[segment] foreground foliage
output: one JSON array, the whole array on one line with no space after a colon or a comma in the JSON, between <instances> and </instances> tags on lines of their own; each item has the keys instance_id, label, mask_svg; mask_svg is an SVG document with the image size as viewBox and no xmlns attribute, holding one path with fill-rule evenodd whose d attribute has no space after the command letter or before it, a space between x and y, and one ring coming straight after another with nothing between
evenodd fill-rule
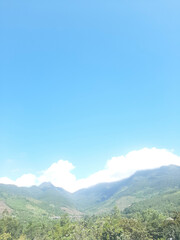
<instances>
[{"instance_id":1,"label":"foreground foliage","mask_svg":"<svg viewBox=\"0 0 180 240\"><path fill-rule=\"evenodd\" d=\"M151 209L146 210L130 218L122 217L120 213L117 209L115 209L111 214L104 216L99 216L85 217L79 220L74 220L65 215L58 220L45 220L40 222L35 220L31 222L22 222L14 217L11 217L7 215L0 219L0 240L71 240L76 240L80 239L87 240L135 240L164 240L172 238L174 240L180 240L180 212L176 212L172 214L172 217L166 218L168 217L159 213L155 210Z\"/></svg>"}]
</instances>

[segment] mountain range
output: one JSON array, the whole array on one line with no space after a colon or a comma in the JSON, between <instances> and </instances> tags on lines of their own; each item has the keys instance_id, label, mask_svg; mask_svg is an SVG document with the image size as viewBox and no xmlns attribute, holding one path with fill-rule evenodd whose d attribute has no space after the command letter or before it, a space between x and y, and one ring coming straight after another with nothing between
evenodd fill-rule
<instances>
[{"instance_id":1,"label":"mountain range","mask_svg":"<svg viewBox=\"0 0 180 240\"><path fill-rule=\"evenodd\" d=\"M58 218L63 213L67 213L74 217L80 217L86 214L101 214L109 212L116 206L122 211L122 213L131 215L144 209L151 208L156 209L168 215L169 212L180 210L180 166L171 165L156 169L139 171L130 177L116 182L98 184L89 188L80 190L74 193L70 193L61 188L53 186L51 183L44 183L39 186L25 187L19 187L11 185L0 184L0 215L7 213L25 220L35 218Z\"/></svg>"}]
</instances>

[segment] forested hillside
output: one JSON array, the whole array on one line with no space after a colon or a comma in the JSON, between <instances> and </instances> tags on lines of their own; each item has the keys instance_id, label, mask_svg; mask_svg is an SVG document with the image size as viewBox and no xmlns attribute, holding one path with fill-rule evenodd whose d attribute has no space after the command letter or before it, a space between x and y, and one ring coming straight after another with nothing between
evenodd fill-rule
<instances>
[{"instance_id":1,"label":"forested hillside","mask_svg":"<svg viewBox=\"0 0 180 240\"><path fill-rule=\"evenodd\" d=\"M140 239L144 240L161 239L165 240L169 238L176 240L180 239L180 167L173 165L156 169L136 172L133 176L118 182L99 184L90 188L81 190L72 194L60 188L58 188L49 183L42 183L39 187L35 186L28 188L22 188L11 185L0 184L0 239L5 240L36 240L83 239L98 239L102 240L109 239L114 240L118 239L127 240L132 240Z\"/></svg>"},{"instance_id":2,"label":"forested hillside","mask_svg":"<svg viewBox=\"0 0 180 240\"><path fill-rule=\"evenodd\" d=\"M12 215L20 218L25 220L35 218L47 218L51 217L55 215L59 215L63 214L65 209L69 209L69 211L75 211L75 206L71 199L71 194L60 188L55 188L52 184L48 183L44 183L38 187L35 186L28 188L23 187L23 188L12 185L6 185L0 184L0 195L1 203L5 204L3 209L7 209Z\"/></svg>"},{"instance_id":3,"label":"forested hillside","mask_svg":"<svg viewBox=\"0 0 180 240\"><path fill-rule=\"evenodd\" d=\"M176 210L180 210L180 167L171 165L169 166L151 170L137 172L129 178L116 182L99 184L89 188L80 190L72 194L60 188L54 186L50 183L42 183L39 187L35 186L28 188L17 187L12 185L6 185L0 184L0 215L5 209L12 215L23 219L40 218L47 218L61 215L63 213L67 213L72 216L79 217L85 214L100 214L110 212L116 206L120 211L124 211L124 213L129 214L143 210L148 208L152 208L166 214Z\"/></svg>"},{"instance_id":4,"label":"forested hillside","mask_svg":"<svg viewBox=\"0 0 180 240\"><path fill-rule=\"evenodd\" d=\"M135 207L137 202L142 202L138 205L143 206L142 201L144 204L145 209L148 202L151 202L148 207L153 207L153 205L155 209L161 209L162 211L166 211L166 206L168 202L170 202L168 210L180 209L180 167L171 165L172 166L162 167L157 169L142 171L137 172L129 178L123 180L118 182L108 183L99 184L90 188L80 190L72 195L75 199L80 210L91 213L94 212L98 213L106 212L113 209L114 206L116 206L121 210L128 208L133 205ZM160 198L161 202L157 200Z\"/></svg>"}]
</instances>

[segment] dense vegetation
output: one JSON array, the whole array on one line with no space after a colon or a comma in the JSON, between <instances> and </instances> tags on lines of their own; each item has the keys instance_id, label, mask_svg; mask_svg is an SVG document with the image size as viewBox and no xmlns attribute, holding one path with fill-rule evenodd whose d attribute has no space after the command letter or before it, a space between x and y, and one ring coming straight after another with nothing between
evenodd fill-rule
<instances>
[{"instance_id":1,"label":"dense vegetation","mask_svg":"<svg viewBox=\"0 0 180 240\"><path fill-rule=\"evenodd\" d=\"M76 240L80 239L87 240L114 240L118 239L125 240L180 240L180 167L176 166L168 166L152 170L138 172L129 178L115 183L107 183L99 184L90 188L81 190L73 194L70 193L49 183L45 183L39 186L35 186L28 188L21 188L11 185L6 185L0 184L0 240L61 240L59 239Z\"/></svg>"},{"instance_id":2,"label":"dense vegetation","mask_svg":"<svg viewBox=\"0 0 180 240\"><path fill-rule=\"evenodd\" d=\"M112 213L107 215L99 216L84 217L78 220L72 219L65 215L57 220L50 220L38 221L22 222L16 218L5 215L0 220L0 240L64 240L76 240L80 239L87 240L119 240L117 239L126 240L166 240L171 238L174 240L180 240L180 212L173 213L171 218L163 215L156 211L151 209L145 210L135 216L128 218L120 215L119 210L115 209Z\"/></svg>"},{"instance_id":3,"label":"dense vegetation","mask_svg":"<svg viewBox=\"0 0 180 240\"><path fill-rule=\"evenodd\" d=\"M162 212L163 214L167 215L173 211L180 211L180 167L176 166L168 166L157 169L137 172L131 177L118 182L108 183L104 183L73 193L69 193L61 188L56 187L49 183L45 183L39 186L35 186L28 188L20 188L16 186L0 184L0 216L4 209L6 209L14 216L18 217L26 221L35 218L45 218L62 215L64 212L74 216L81 216L85 214L101 214L109 212L109 214L116 205L121 211L126 211L126 214L130 214L143 209L152 208Z\"/></svg>"}]
</instances>

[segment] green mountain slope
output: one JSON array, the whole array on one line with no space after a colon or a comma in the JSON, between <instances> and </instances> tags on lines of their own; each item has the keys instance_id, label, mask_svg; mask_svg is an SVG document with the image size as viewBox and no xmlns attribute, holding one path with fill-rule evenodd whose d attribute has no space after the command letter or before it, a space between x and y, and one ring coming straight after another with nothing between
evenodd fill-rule
<instances>
[{"instance_id":1,"label":"green mountain slope","mask_svg":"<svg viewBox=\"0 0 180 240\"><path fill-rule=\"evenodd\" d=\"M23 220L35 218L47 218L60 215L65 212L71 215L78 217L85 213L86 214L102 213L110 211L116 206L126 214L130 215L148 208L153 208L162 212L166 213L178 210L180 210L180 167L171 165L157 169L136 172L135 174L128 178L118 182L98 184L98 185L85 189L80 190L72 194L60 188L55 187L50 183L44 183L39 186L34 186L29 188L0 184L0 215L5 209L11 214L18 217Z\"/></svg>"},{"instance_id":2,"label":"green mountain slope","mask_svg":"<svg viewBox=\"0 0 180 240\"><path fill-rule=\"evenodd\" d=\"M137 172L131 177L118 182L110 183L99 184L93 187L86 189L81 190L75 193L74 194L74 199L79 203L78 207L82 210L88 212L103 212L111 210L115 205L119 207L121 211L125 209L125 208L130 207L133 203L145 200L152 197L157 195L162 196L170 191L178 192L180 189L180 167L171 165L157 169L142 171ZM178 198L175 194L173 198Z\"/></svg>"},{"instance_id":3,"label":"green mountain slope","mask_svg":"<svg viewBox=\"0 0 180 240\"><path fill-rule=\"evenodd\" d=\"M140 201L135 203L135 202L129 207L124 209L124 211L123 211L126 215L130 215L130 216L136 213L141 213L143 210L151 208L163 213L168 216L172 213L175 212L179 212L180 210L180 190L170 190L164 193L158 194L149 198Z\"/></svg>"},{"instance_id":4,"label":"green mountain slope","mask_svg":"<svg viewBox=\"0 0 180 240\"><path fill-rule=\"evenodd\" d=\"M75 210L75 206L71 199L71 194L61 188L54 187L51 183L44 183L38 187L34 186L29 188L21 187L17 187L13 185L6 185L0 184L0 199L3 203L7 205L9 209L11 209L12 214L19 217L23 219L32 218L37 218L57 216L63 213L65 209L71 209L71 211Z\"/></svg>"}]
</instances>

